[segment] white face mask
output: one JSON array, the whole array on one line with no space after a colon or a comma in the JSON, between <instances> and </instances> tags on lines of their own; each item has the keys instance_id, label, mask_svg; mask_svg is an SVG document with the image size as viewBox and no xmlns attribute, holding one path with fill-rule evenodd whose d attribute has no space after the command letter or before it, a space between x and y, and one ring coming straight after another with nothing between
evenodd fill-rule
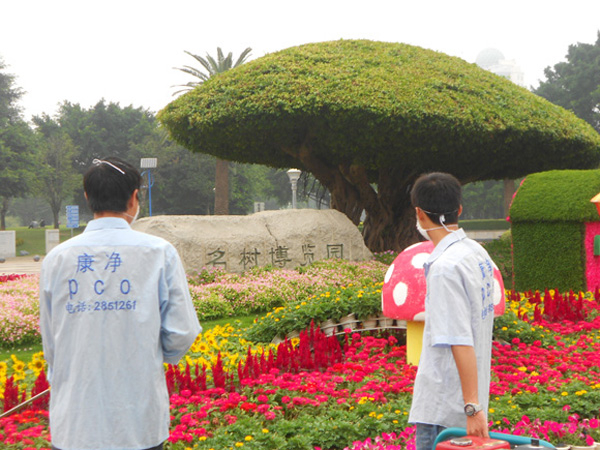
<instances>
[{"instance_id":1,"label":"white face mask","mask_svg":"<svg viewBox=\"0 0 600 450\"><path fill-rule=\"evenodd\" d=\"M140 209L139 202L138 204L135 216L132 217L132 216L126 213L123 214L132 219L130 223L130 225L133 225L137 219L139 215Z\"/></svg>"},{"instance_id":2,"label":"white face mask","mask_svg":"<svg viewBox=\"0 0 600 450\"><path fill-rule=\"evenodd\" d=\"M421 235L424 239L431 241L431 239L428 233L428 231L430 231L445 228L444 226L436 227L427 229L423 229L417 217L416 222L416 228L417 230Z\"/></svg>"}]
</instances>

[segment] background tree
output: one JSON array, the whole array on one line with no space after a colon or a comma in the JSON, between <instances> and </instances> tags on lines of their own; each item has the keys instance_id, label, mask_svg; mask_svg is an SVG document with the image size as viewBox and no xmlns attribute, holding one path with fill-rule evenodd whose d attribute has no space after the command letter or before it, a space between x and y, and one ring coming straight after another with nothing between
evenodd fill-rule
<instances>
[{"instance_id":1,"label":"background tree","mask_svg":"<svg viewBox=\"0 0 600 450\"><path fill-rule=\"evenodd\" d=\"M533 92L556 104L568 109L591 125L600 133L600 32L599 30L595 44L580 43L569 46L566 61L555 64L553 68L547 67L544 72L546 77L546 81L541 81L539 86Z\"/></svg>"},{"instance_id":2,"label":"background tree","mask_svg":"<svg viewBox=\"0 0 600 450\"><path fill-rule=\"evenodd\" d=\"M364 232L365 243L373 251L400 250L417 240L414 210L410 204L409 194L412 184L420 173L439 170L453 173L463 183L488 179L517 178L531 172L560 168L596 167L600 160L600 137L590 126L567 111L500 77L457 58L405 44L344 40L299 46L267 55L211 79L167 105L157 116L175 140L190 150L204 152L226 159L263 164L281 168L295 167L312 173L331 193L331 206L346 214L356 224L365 210Z\"/></svg>"},{"instance_id":3,"label":"background tree","mask_svg":"<svg viewBox=\"0 0 600 450\"><path fill-rule=\"evenodd\" d=\"M176 215L189 214L206 215L213 214L216 158L210 155L191 152L168 138L165 129L157 128L154 133L138 143L133 143L127 160L136 161L143 157L158 157L158 166L152 172L155 182L152 188L152 204L153 214L163 214ZM263 166L233 163L231 169L231 213L236 214L246 214L253 211L253 202L273 199L272 206L288 203L291 193L285 172ZM147 190L142 190L145 197L143 209L147 210ZM280 183L285 178L285 184Z\"/></svg>"},{"instance_id":4,"label":"background tree","mask_svg":"<svg viewBox=\"0 0 600 450\"><path fill-rule=\"evenodd\" d=\"M93 159L111 156L116 156L126 160L135 165L140 162L131 158L132 147L137 143L141 143L157 129L154 115L147 110L130 106L122 107L117 103L107 103L101 99L97 104L87 110L79 105L64 101L53 119L72 141L76 151L73 161L73 166L77 173L82 175L90 166ZM73 195L73 203L80 205L80 217L85 218L88 214L86 203L81 186L77 186Z\"/></svg>"},{"instance_id":5,"label":"background tree","mask_svg":"<svg viewBox=\"0 0 600 450\"><path fill-rule=\"evenodd\" d=\"M252 48L246 48L240 55L234 65L233 56L231 52L225 58L220 47L217 47L217 60L207 54L206 59L187 51L184 51L199 62L206 72L202 71L190 66L186 66L177 69L198 78L182 85L183 89L179 90L175 94L193 89L215 75L222 73L243 64L250 54ZM215 183L215 205L214 210L215 214L224 215L229 214L229 162L217 158L216 162Z\"/></svg>"},{"instance_id":6,"label":"background tree","mask_svg":"<svg viewBox=\"0 0 600 450\"><path fill-rule=\"evenodd\" d=\"M40 169L35 183L38 195L46 200L50 206L53 217L53 224L55 229L59 229L59 214L64 201L73 196L73 192L77 189L81 189L82 183L81 175L72 167L76 156L76 149L70 137L56 122L47 115L43 115L39 117L34 117L33 121L41 138L40 153Z\"/></svg>"},{"instance_id":7,"label":"background tree","mask_svg":"<svg viewBox=\"0 0 600 450\"><path fill-rule=\"evenodd\" d=\"M503 193L504 182L496 180L486 180L467 184L463 189L463 210L460 219L497 219L506 217L503 205Z\"/></svg>"},{"instance_id":8,"label":"background tree","mask_svg":"<svg viewBox=\"0 0 600 450\"><path fill-rule=\"evenodd\" d=\"M36 170L36 145L32 130L22 118L17 102L23 94L22 90L15 85L15 79L14 75L6 73L6 65L0 58L0 230L5 230L6 226L5 220L12 198L24 196L29 193L30 184Z\"/></svg>"}]
</instances>

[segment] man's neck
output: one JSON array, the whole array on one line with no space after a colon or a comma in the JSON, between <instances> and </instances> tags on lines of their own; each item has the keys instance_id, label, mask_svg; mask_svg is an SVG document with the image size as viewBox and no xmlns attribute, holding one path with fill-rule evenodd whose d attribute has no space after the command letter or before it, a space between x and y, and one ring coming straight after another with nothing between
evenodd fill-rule
<instances>
[{"instance_id":1,"label":"man's neck","mask_svg":"<svg viewBox=\"0 0 600 450\"><path fill-rule=\"evenodd\" d=\"M130 222L130 220L127 216L125 212L103 211L99 212L94 213L94 219L107 218L111 217L114 218L120 218Z\"/></svg>"},{"instance_id":2,"label":"man's neck","mask_svg":"<svg viewBox=\"0 0 600 450\"><path fill-rule=\"evenodd\" d=\"M443 228L432 230L427 232L435 248L439 243L439 242L445 238L449 234L453 231L458 230L458 224L449 224L445 226L451 231L448 231Z\"/></svg>"}]
</instances>

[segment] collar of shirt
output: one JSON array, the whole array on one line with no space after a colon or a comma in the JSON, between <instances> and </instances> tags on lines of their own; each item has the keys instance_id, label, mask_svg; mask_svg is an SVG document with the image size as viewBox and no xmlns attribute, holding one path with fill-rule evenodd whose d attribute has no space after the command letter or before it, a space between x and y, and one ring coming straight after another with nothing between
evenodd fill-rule
<instances>
[{"instance_id":1,"label":"collar of shirt","mask_svg":"<svg viewBox=\"0 0 600 450\"><path fill-rule=\"evenodd\" d=\"M94 231L104 229L130 229L130 225L125 219L116 217L106 217L102 218L96 219L90 221L83 232Z\"/></svg>"},{"instance_id":2,"label":"collar of shirt","mask_svg":"<svg viewBox=\"0 0 600 450\"><path fill-rule=\"evenodd\" d=\"M466 234L462 228L459 228L458 230L450 233L443 238L434 249L424 264L425 275L426 277L430 267L445 251L449 247L455 243L466 238Z\"/></svg>"}]
</instances>

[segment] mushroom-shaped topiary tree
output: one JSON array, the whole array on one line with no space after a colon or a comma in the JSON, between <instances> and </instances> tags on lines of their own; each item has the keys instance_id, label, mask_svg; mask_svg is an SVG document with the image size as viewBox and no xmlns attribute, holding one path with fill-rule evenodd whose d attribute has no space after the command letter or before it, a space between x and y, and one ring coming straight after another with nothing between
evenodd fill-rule
<instances>
[{"instance_id":1,"label":"mushroom-shaped topiary tree","mask_svg":"<svg viewBox=\"0 0 600 450\"><path fill-rule=\"evenodd\" d=\"M557 168L585 168L597 166L600 161L600 136L586 123L565 110L500 77L455 57L409 45L358 40L343 40L304 45L269 54L208 80L200 86L175 100L158 113L158 118L176 141L191 150L210 154L226 159L281 168L295 167L311 173L331 192L331 206L341 211L357 224L365 210L364 235L366 244L372 251L399 250L418 240L409 195L411 185L420 173L439 170L452 173L463 183L488 179L516 178L534 172Z\"/></svg>"}]
</instances>

